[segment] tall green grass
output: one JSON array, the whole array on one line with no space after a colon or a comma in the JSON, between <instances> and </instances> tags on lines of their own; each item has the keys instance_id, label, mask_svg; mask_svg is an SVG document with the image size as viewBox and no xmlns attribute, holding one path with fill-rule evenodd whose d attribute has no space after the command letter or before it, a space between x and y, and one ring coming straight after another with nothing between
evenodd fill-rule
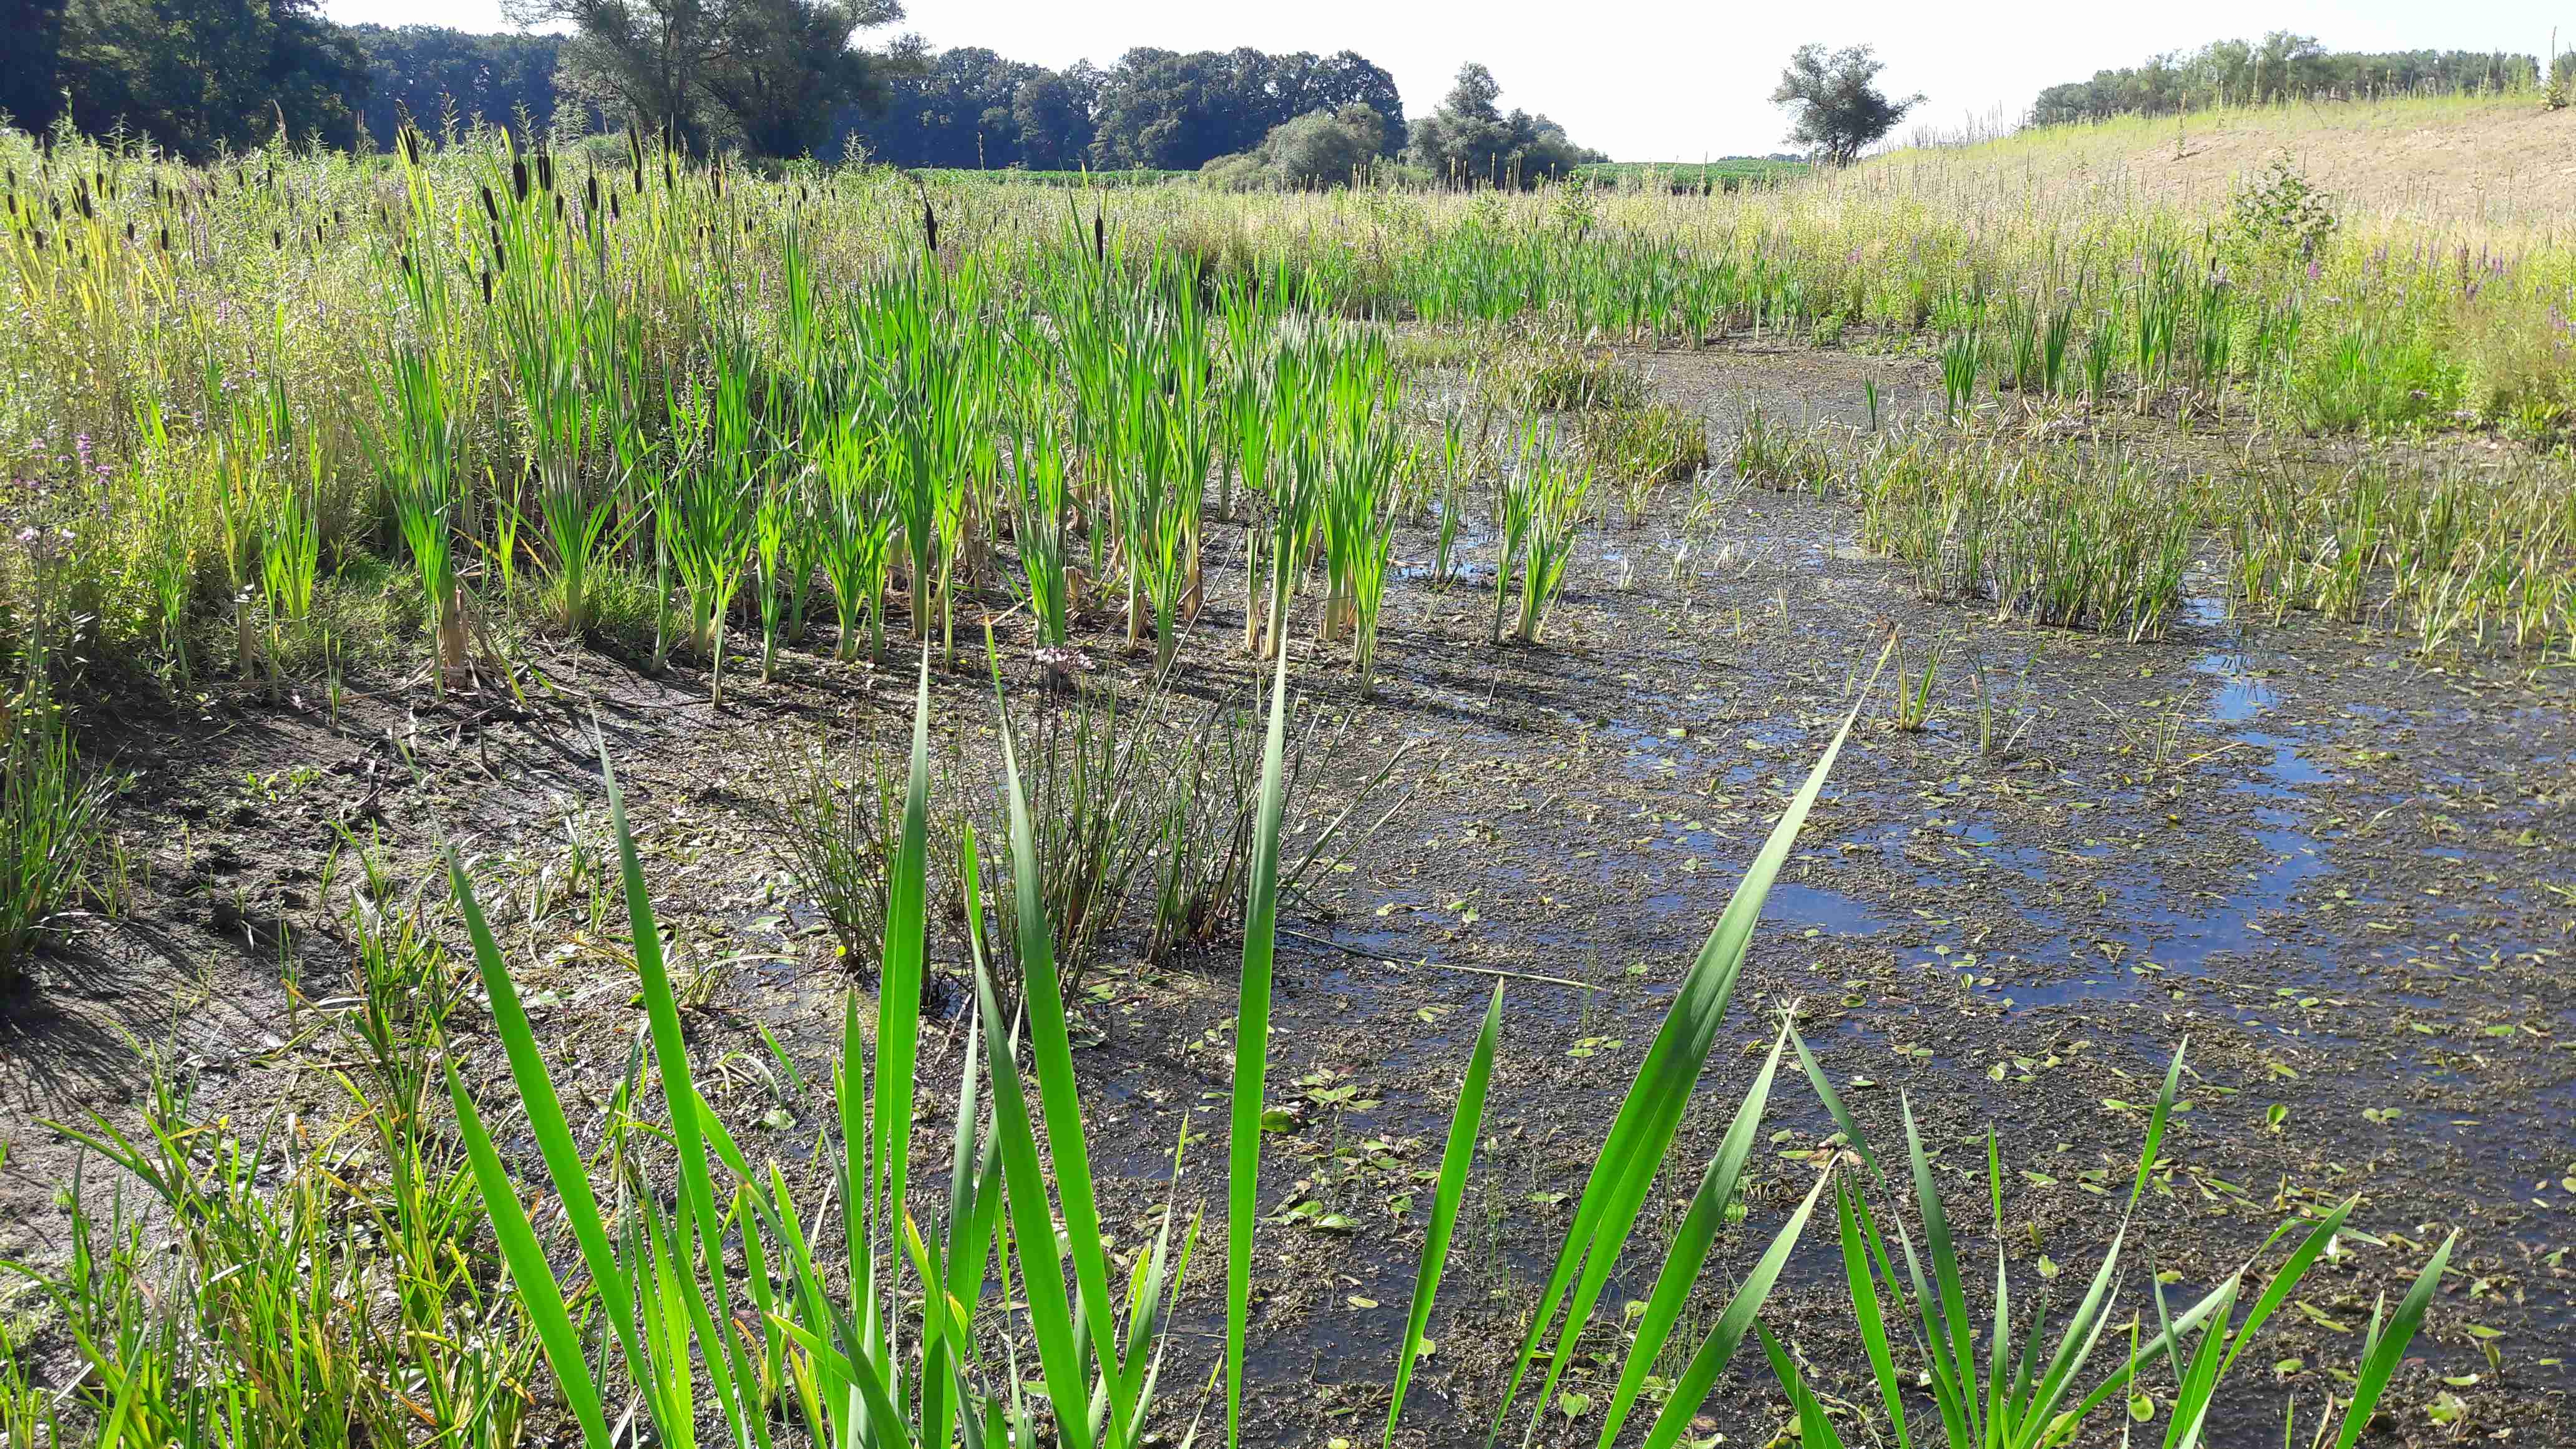
<instances>
[{"instance_id":1,"label":"tall green grass","mask_svg":"<svg viewBox=\"0 0 2576 1449\"><path fill-rule=\"evenodd\" d=\"M5 758L0 758L0 991L12 990L24 983L35 948L92 897L104 895L110 842L106 816L114 791L113 781L83 766L64 719L41 694L0 702L0 741L5 741Z\"/></svg>"},{"instance_id":2,"label":"tall green grass","mask_svg":"<svg viewBox=\"0 0 2576 1449\"><path fill-rule=\"evenodd\" d=\"M510 629L639 631L635 652L700 669L720 693L738 629L759 627L769 658L800 635L814 571L832 588L840 654L898 621L951 649L961 603L1023 595L1044 643L1068 639L1100 601L1126 602L1129 638L1170 656L1204 604L1207 544L1250 503L1261 523L1247 637L1259 648L1321 545L1322 621L1365 682L1378 665L1369 596L1413 441L1349 432L1400 373L1384 321L1504 327L1531 340L1492 373L1508 406L1584 410L1639 402L1639 377L1600 342L1697 345L1744 334L1849 341L1862 329L1941 353L1954 414L2009 395L2047 414L2121 400L2183 420L2249 411L2264 429L2409 432L2468 425L2548 446L2576 415L2561 352L2572 254L2555 242L2350 215L2314 239L2267 228L2262 195L2205 219L2102 187L2051 190L2027 214L1995 212L1954 168L1893 162L1732 196L1593 195L1575 229L1545 199L1390 192L1232 197L1173 187L1101 192L1084 218L1043 189L960 182L937 203L975 219L928 259L916 242L919 197L880 173L817 170L769 180L630 142L567 150L487 132L440 147L412 132L386 161L269 151L197 172L128 147L0 138L16 180L0 232L0 278L26 316L0 348L17 386L0 406L0 452L83 540L51 577L67 623L106 647L49 651L57 669L126 659L177 682L213 667L276 676L318 657L340 573L376 554L413 566L435 666L452 683L508 654ZM2471 499L2526 581L2498 599L2499 547L2420 576L2436 640L2563 650L2571 547L2525 521L2566 495L2548 471ZM1634 495L1665 462L1612 443L1612 478ZM9 569L14 637L37 616L33 570ZM767 573L756 560L763 501L776 513Z\"/></svg>"}]
</instances>

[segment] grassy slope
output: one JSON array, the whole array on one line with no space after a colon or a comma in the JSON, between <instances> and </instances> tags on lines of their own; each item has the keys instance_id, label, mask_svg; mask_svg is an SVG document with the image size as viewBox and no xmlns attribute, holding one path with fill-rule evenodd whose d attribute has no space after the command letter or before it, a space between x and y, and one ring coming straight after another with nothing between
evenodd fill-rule
<instances>
[{"instance_id":1,"label":"grassy slope","mask_svg":"<svg viewBox=\"0 0 2576 1449\"><path fill-rule=\"evenodd\" d=\"M2531 97L2402 99L2219 110L2179 118L2127 118L2102 124L2049 128L1957 148L1907 148L1865 163L1860 172L1903 188L1977 183L2007 202L2086 188L2198 210L2223 206L2240 179L2259 173L2285 152L2313 182L2340 197L2351 210L2381 219L2528 243L2566 239L2576 212L2576 109L2545 113Z\"/></svg>"}]
</instances>

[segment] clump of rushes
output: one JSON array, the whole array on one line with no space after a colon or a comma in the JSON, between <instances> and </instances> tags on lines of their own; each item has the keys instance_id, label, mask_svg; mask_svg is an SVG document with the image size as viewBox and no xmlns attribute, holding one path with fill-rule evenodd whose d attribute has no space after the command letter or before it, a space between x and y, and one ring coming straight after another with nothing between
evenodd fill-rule
<instances>
[{"instance_id":1,"label":"clump of rushes","mask_svg":"<svg viewBox=\"0 0 2576 1449\"><path fill-rule=\"evenodd\" d=\"M1516 521L1527 543L1520 573L1519 610L1512 636L1525 643L1538 643L1546 617L1562 587L1575 540L1586 517L1585 507L1594 476L1589 465L1579 465L1549 444L1526 450L1520 468L1507 485L1505 532L1509 536ZM1498 571L1497 633L1501 624L1503 591L1509 586L1508 569Z\"/></svg>"},{"instance_id":2,"label":"clump of rushes","mask_svg":"<svg viewBox=\"0 0 2576 1449\"><path fill-rule=\"evenodd\" d=\"M1155 867L1155 900L1145 954L1149 960L1163 961L1183 950L1211 945L1240 920L1251 859L1260 762L1258 706L1250 710L1220 704L1213 707L1201 727L1176 741L1179 757L1169 768L1170 791L1162 812Z\"/></svg>"},{"instance_id":3,"label":"clump of rushes","mask_svg":"<svg viewBox=\"0 0 2576 1449\"><path fill-rule=\"evenodd\" d=\"M434 355L420 348L400 348L393 354L389 397L385 411L394 421L377 448L399 532L417 570L434 629L440 687L460 686L467 678L467 623L461 571L457 560L457 519L463 485L459 475L459 422L451 410L447 386Z\"/></svg>"},{"instance_id":4,"label":"clump of rushes","mask_svg":"<svg viewBox=\"0 0 2576 1449\"><path fill-rule=\"evenodd\" d=\"M687 602L685 642L692 654L708 663L711 697L721 704L726 623L749 561L758 514L771 466L754 412L746 366L720 367L714 386L695 396L676 432L696 444L662 475L655 520Z\"/></svg>"},{"instance_id":5,"label":"clump of rushes","mask_svg":"<svg viewBox=\"0 0 2576 1449\"><path fill-rule=\"evenodd\" d=\"M1690 478L1707 466L1710 457L1704 421L1690 409L1659 403L1640 406L1599 409L1576 414L1572 428L1573 439L1597 470L1616 480L1630 522L1641 522L1660 485Z\"/></svg>"},{"instance_id":6,"label":"clump of rushes","mask_svg":"<svg viewBox=\"0 0 2576 1449\"><path fill-rule=\"evenodd\" d=\"M1490 384L1501 389L1497 401L1515 410L1566 411L1601 408L1638 408L1646 403L1649 391L1643 374L1608 349L1595 349L1572 343L1547 343L1538 345L1488 377Z\"/></svg>"},{"instance_id":7,"label":"clump of rushes","mask_svg":"<svg viewBox=\"0 0 2576 1449\"><path fill-rule=\"evenodd\" d=\"M1492 643L1501 644L1515 570L1522 565L1535 527L1545 484L1539 473L1541 465L1534 426L1524 434L1520 455L1515 465L1502 478L1496 500L1495 606L1490 635Z\"/></svg>"},{"instance_id":8,"label":"clump of rushes","mask_svg":"<svg viewBox=\"0 0 2576 1449\"><path fill-rule=\"evenodd\" d=\"M261 588L270 627L268 654L272 683L281 675L288 627L302 624L312 613L319 563L319 523L314 491L300 495L290 486L280 492L262 537L260 560ZM308 459L318 474L321 463L318 447Z\"/></svg>"},{"instance_id":9,"label":"clump of rushes","mask_svg":"<svg viewBox=\"0 0 2576 1449\"><path fill-rule=\"evenodd\" d=\"M762 629L761 678L764 683L773 678L788 593L802 588L807 581L792 573L801 556L795 540L806 533L810 521L799 516L794 489L774 482L765 491L754 511L753 528L758 600Z\"/></svg>"},{"instance_id":10,"label":"clump of rushes","mask_svg":"<svg viewBox=\"0 0 2576 1449\"><path fill-rule=\"evenodd\" d=\"M805 746L781 748L763 773L768 791L754 806L784 852L797 888L822 910L840 960L852 971L874 967L887 916L889 871L899 807L893 776L855 746L837 753L823 740Z\"/></svg>"},{"instance_id":11,"label":"clump of rushes","mask_svg":"<svg viewBox=\"0 0 2576 1449\"><path fill-rule=\"evenodd\" d=\"M34 948L91 889L92 873L107 845L106 815L113 790L111 781L83 770L65 722L40 692L31 691L0 705L0 732L5 732L6 756L0 764L0 920L0 990L13 989L23 981Z\"/></svg>"},{"instance_id":12,"label":"clump of rushes","mask_svg":"<svg viewBox=\"0 0 2576 1449\"><path fill-rule=\"evenodd\" d=\"M2170 375L2189 285L2183 260L2171 249L2161 248L2141 265L2141 274L2135 285L2133 348L2136 411L2144 415Z\"/></svg>"},{"instance_id":13,"label":"clump of rushes","mask_svg":"<svg viewBox=\"0 0 2576 1449\"><path fill-rule=\"evenodd\" d=\"M1442 420L1442 471L1434 562L1431 581L1434 589L1445 589L1452 579L1454 550L1463 508L1469 454L1462 413L1452 409Z\"/></svg>"},{"instance_id":14,"label":"clump of rushes","mask_svg":"<svg viewBox=\"0 0 2576 1449\"><path fill-rule=\"evenodd\" d=\"M1061 439L1050 421L1030 422L1024 408L1011 451L1010 482L1019 568L1042 646L1062 646L1067 642L1076 608L1069 530L1071 507L1070 481Z\"/></svg>"},{"instance_id":15,"label":"clump of rushes","mask_svg":"<svg viewBox=\"0 0 2576 1449\"><path fill-rule=\"evenodd\" d=\"M588 629L592 614L590 587L613 515L612 499L593 476L596 458L607 450L605 407L611 395L601 380L604 366L595 332L606 323L608 303L592 289L572 282L563 264L560 232L537 217L534 201L503 202L503 226L525 264L505 269L498 303L516 397L523 415L525 466L536 493L535 516L545 535L550 624L576 637Z\"/></svg>"},{"instance_id":16,"label":"clump of rushes","mask_svg":"<svg viewBox=\"0 0 2576 1449\"><path fill-rule=\"evenodd\" d=\"M1974 412L1975 392L1982 356L1982 337L1977 324L1971 323L1945 340L1941 355L1941 372L1946 416L1954 422L1965 421Z\"/></svg>"},{"instance_id":17,"label":"clump of rushes","mask_svg":"<svg viewBox=\"0 0 2576 1449\"><path fill-rule=\"evenodd\" d=\"M1748 406L1741 416L1729 463L1737 478L1749 484L1778 491L1807 491L1821 498L1833 487L1838 471L1826 441L1823 423L1801 430L1773 420L1759 406Z\"/></svg>"},{"instance_id":18,"label":"clump of rushes","mask_svg":"<svg viewBox=\"0 0 2576 1449\"><path fill-rule=\"evenodd\" d=\"M892 519L884 504L882 473L885 457L881 436L864 431L850 415L829 422L819 457L822 497L810 526L815 533L821 571L832 594L836 612L836 655L845 662L859 658L863 625L869 630L868 657L883 657L885 584Z\"/></svg>"},{"instance_id":19,"label":"clump of rushes","mask_svg":"<svg viewBox=\"0 0 2576 1449\"><path fill-rule=\"evenodd\" d=\"M1346 372L1341 379L1344 390L1335 400L1335 428L1321 506L1320 527L1328 586L1318 636L1329 643L1346 635L1352 639L1354 664L1363 696L1370 692L1380 608L1391 549L1400 454L1383 396L1367 392L1367 380Z\"/></svg>"},{"instance_id":20,"label":"clump of rushes","mask_svg":"<svg viewBox=\"0 0 2576 1449\"><path fill-rule=\"evenodd\" d=\"M1164 790L1169 788L1160 722L1167 698L1159 689L1142 704L1122 711L1112 687L1077 683L1073 699L1051 703L1040 715L1024 764L1027 791L1038 809L1032 860L1040 873L1037 888L1054 928L1053 954L1070 983L1078 983L1093 963L1155 852Z\"/></svg>"},{"instance_id":21,"label":"clump of rushes","mask_svg":"<svg viewBox=\"0 0 2576 1449\"><path fill-rule=\"evenodd\" d=\"M2182 608L2184 577L2208 492L2205 480L2162 477L2117 450L2028 441L2012 436L1952 438L1920 434L1883 440L1863 453L1854 473L1863 544L1905 564L1923 598L1932 601L1992 600L2014 614L2045 625L2126 632L2132 639L2160 637Z\"/></svg>"}]
</instances>

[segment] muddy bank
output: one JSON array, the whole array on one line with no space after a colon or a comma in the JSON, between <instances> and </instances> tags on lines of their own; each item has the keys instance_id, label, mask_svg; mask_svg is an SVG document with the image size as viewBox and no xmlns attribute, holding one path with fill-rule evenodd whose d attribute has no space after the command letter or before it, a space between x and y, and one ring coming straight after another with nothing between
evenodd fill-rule
<instances>
[{"instance_id":1,"label":"muddy bank","mask_svg":"<svg viewBox=\"0 0 2576 1449\"><path fill-rule=\"evenodd\" d=\"M1386 822L1321 868L1282 940L1272 1079L1285 1117L1265 1160L1255 1337L1261 1441L1305 1445L1375 1433L1448 1111L1486 992L1506 982L1504 1037L1461 1236L1404 1438L1449 1444L1480 1428L1592 1156L1677 981L1759 842L1895 636L1902 665L1944 647L1922 730L1895 729L1883 677L1770 905L1723 1040L1610 1304L1644 1294L1643 1274L1786 1010L1882 1147L1908 1101L1963 1222L1983 1220L1985 1131L2000 1133L2006 1242L2018 1298L2082 1282L2113 1232L2164 1063L2187 1038L2185 1099L2132 1234L2123 1318L2156 1270L2194 1296L2297 1212L2359 1195L2350 1233L2238 1371L2224 1442L2270 1440L2288 1397L2313 1407L2356 1357L2375 1297L2397 1291L2455 1228L2455 1270L2383 1411L2376 1443L2449 1439L2425 1409L2447 1387L2475 1429L2545 1444L2576 1435L2563 1356L2576 1335L2566 1253L2576 1234L2576 1014L2566 959L2576 908L2576 733L2561 672L2507 659L2421 659L2389 637L2298 615L2277 626L2230 618L2213 572L2171 637L2138 644L1920 604L1832 501L1727 487L1698 534L1681 534L1679 488L1643 523L1590 529L1542 646L1487 645L1493 597L1412 571L1388 592L1376 699L1355 699L1341 658L1298 644L1295 685L1350 732L1293 809L1310 832L1395 750L1412 746L1362 817ZM472 861L548 1046L594 1085L622 1066L638 1008L577 858L604 821L593 719L616 758L707 1061L764 1055L763 1026L814 1081L837 1043L843 971L747 800L775 743L830 732L892 741L908 720L910 677L796 651L775 683L742 682L718 711L691 676L647 680L613 658L561 646L543 653L544 689L441 700L390 683L332 712L249 696L123 713L93 744L142 778L122 821L139 867L134 918L89 929L0 1024L5 1250L43 1260L62 1250L56 1193L74 1153L37 1120L129 1112L147 1077L127 1038L163 1049L210 1106L242 1118L333 1101L325 1013L348 989L342 916L368 850L407 900L449 839ZM1180 1194L1218 1222L1235 982L1230 951L1148 965L1124 937L1089 979L1079 1066L1119 1247L1144 1241L1186 1124L1194 1139ZM1922 365L1844 353L1734 351L1648 359L1658 390L1730 428L1744 403L1861 423L1872 380L1891 419L1934 396ZM1744 1207L1704 1288L1716 1302L1812 1181L1828 1120L1801 1083L1783 1080ZM1828 1233L1813 1234L1767 1314L1822 1391L1859 1403L1871 1393ZM1185 674L1193 696L1249 701L1237 573L1218 567ZM991 685L966 630L933 682L943 755L973 763L992 751ZM1171 1383L1200 1381L1217 1345L1222 1264L1212 1252L1194 1264ZM1709 1432L1760 1443L1783 1421L1777 1392L1748 1359L1722 1382ZM1151 667L1097 617L1085 649L1132 696ZM777 1090L750 1072L715 1074L718 1105L753 1122ZM1616 1369L1607 1323L1571 1386L1596 1396ZM745 1141L787 1155L811 1133L794 1112ZM1019 619L1003 618L1010 671L1036 695ZM923 1065L924 1082L954 1081L963 1026ZM923 1142L944 1142L945 1091L931 1089ZM1993 1246L1982 1231L1962 1246L1990 1282ZM1431 537L1405 531L1403 562L1428 563Z\"/></svg>"}]
</instances>

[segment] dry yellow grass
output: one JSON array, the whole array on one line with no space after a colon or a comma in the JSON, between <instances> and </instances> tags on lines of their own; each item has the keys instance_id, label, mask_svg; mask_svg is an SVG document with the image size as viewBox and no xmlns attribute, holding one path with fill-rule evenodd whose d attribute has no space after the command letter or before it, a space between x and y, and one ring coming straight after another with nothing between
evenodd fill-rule
<instances>
[{"instance_id":1,"label":"dry yellow grass","mask_svg":"<svg viewBox=\"0 0 2576 1449\"><path fill-rule=\"evenodd\" d=\"M2466 98L2410 98L2246 108L2031 131L1966 147L1902 149L1858 168L1843 184L1917 194L1982 195L1991 204L2164 205L2199 213L2222 208L2240 185L2286 153L2311 182L2334 194L2348 218L2480 240L2543 246L2576 236L2576 109L2544 111L2532 96Z\"/></svg>"}]
</instances>

